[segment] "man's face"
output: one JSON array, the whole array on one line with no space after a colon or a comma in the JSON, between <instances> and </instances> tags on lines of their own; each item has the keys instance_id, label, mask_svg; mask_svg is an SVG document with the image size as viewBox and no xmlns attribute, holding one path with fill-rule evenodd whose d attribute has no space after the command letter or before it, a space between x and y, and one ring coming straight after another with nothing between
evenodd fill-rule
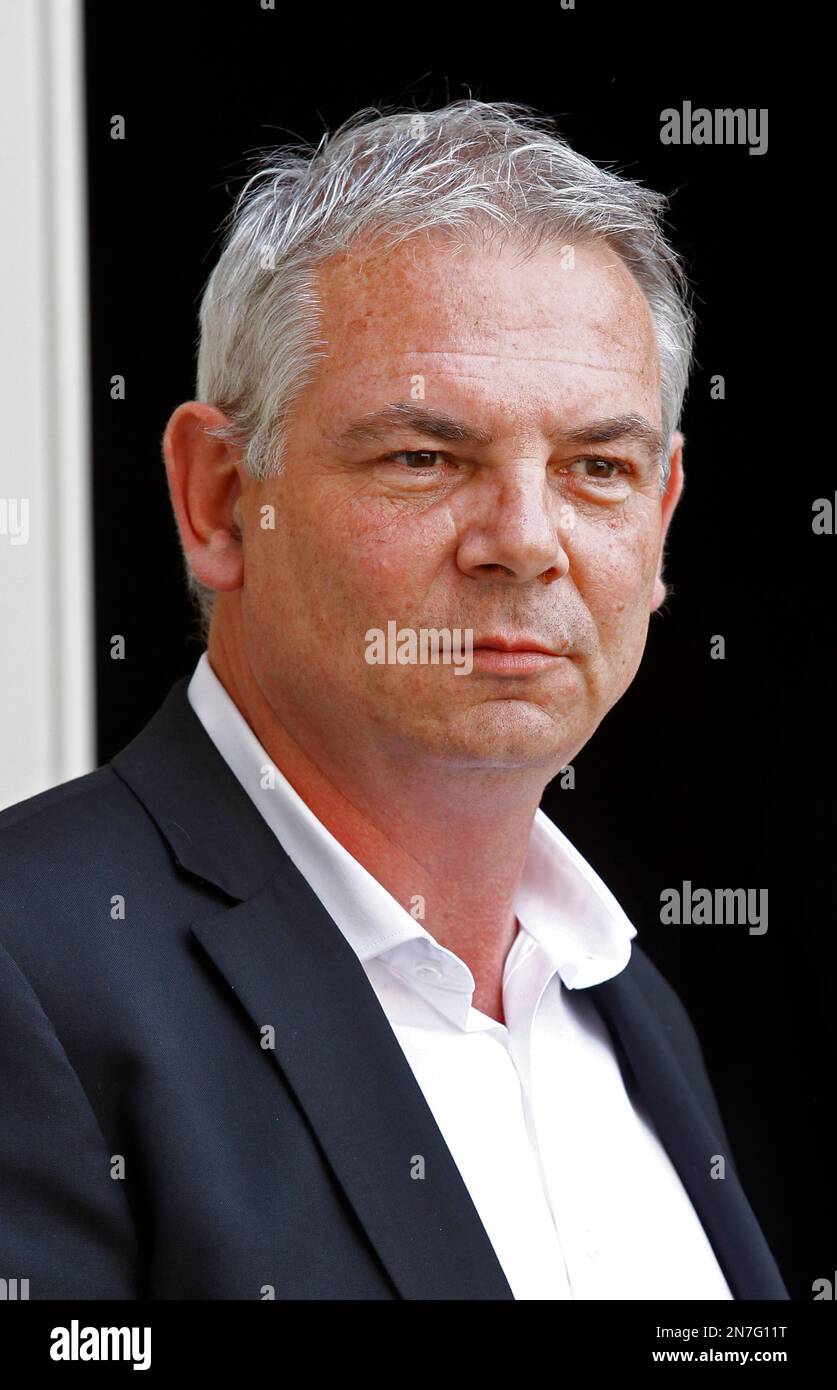
<instances>
[{"instance_id":1,"label":"man's face","mask_svg":"<svg viewBox=\"0 0 837 1390\"><path fill-rule=\"evenodd\" d=\"M661 504L657 455L650 443L626 435L606 442L580 442L599 422L629 415L660 431L659 357L650 312L637 284L615 253L600 245L544 248L525 261L518 246L453 251L438 237L364 260L358 253L332 258L317 273L327 356L292 413L283 476L260 484L245 479L239 506L244 536L244 586L240 593L247 659L275 715L303 746L351 749L369 745L455 767L541 767L548 777L573 758L631 682L644 650L662 544L676 496ZM458 676L455 664L369 664L367 630L386 630L392 620L399 629L472 629L474 637L531 638L563 654L516 675L475 650L473 671ZM351 430L361 417L398 403L456 419L478 438L441 438L419 426L394 424L375 436ZM275 530L261 525L265 504L275 507Z\"/></svg>"}]
</instances>

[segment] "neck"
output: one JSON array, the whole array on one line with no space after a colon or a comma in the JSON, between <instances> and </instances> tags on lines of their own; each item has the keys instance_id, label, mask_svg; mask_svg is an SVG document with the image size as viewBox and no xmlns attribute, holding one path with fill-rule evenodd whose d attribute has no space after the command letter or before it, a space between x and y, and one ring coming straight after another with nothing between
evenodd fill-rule
<instances>
[{"instance_id":1,"label":"neck","mask_svg":"<svg viewBox=\"0 0 837 1390\"><path fill-rule=\"evenodd\" d=\"M466 963L475 979L474 1006L502 1021L502 979L504 962L518 930L513 900L523 871L533 819L543 790L543 775L521 778L520 769L447 769L436 761L430 767L419 757L406 767L402 749L396 761L380 743L368 748L362 737L348 750L342 742L339 753L319 745L309 752L267 702L247 663L240 661L220 639L210 640L209 657L212 668L273 762L318 819L358 862L443 945Z\"/></svg>"}]
</instances>

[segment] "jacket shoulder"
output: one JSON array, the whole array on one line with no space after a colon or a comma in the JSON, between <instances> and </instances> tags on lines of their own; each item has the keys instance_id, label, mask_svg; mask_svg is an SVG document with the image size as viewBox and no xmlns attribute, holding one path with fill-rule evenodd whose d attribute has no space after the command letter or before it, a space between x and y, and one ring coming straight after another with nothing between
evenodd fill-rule
<instances>
[{"instance_id":1,"label":"jacket shoulder","mask_svg":"<svg viewBox=\"0 0 837 1390\"><path fill-rule=\"evenodd\" d=\"M157 896L164 910L178 880L176 865L167 842L143 805L108 764L98 769L30 797L0 811L0 941L22 965L39 963L44 970L56 951L68 959L81 942L114 925L110 915L114 893L147 904Z\"/></svg>"},{"instance_id":2,"label":"jacket shoulder","mask_svg":"<svg viewBox=\"0 0 837 1390\"><path fill-rule=\"evenodd\" d=\"M5 883L28 865L30 872L33 863L82 851L89 855L98 837L111 827L123 832L141 822L149 823L149 818L131 791L109 766L105 765L88 773L54 786L3 809L0 813L0 859Z\"/></svg>"},{"instance_id":3,"label":"jacket shoulder","mask_svg":"<svg viewBox=\"0 0 837 1390\"><path fill-rule=\"evenodd\" d=\"M54 812L61 806L78 798L98 794L106 785L115 780L108 766L103 766L64 782L53 786L0 810L0 833L9 827L42 815Z\"/></svg>"}]
</instances>

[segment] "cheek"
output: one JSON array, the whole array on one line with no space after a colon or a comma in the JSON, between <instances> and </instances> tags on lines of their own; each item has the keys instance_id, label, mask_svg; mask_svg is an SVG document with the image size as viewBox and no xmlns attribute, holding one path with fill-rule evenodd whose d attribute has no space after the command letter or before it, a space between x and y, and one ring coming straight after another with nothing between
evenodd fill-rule
<instances>
[{"instance_id":1,"label":"cheek","mask_svg":"<svg viewBox=\"0 0 837 1390\"><path fill-rule=\"evenodd\" d=\"M650 617L650 606L656 569L656 543L647 532L614 525L590 528L586 535L578 535L571 560L571 574L574 570L576 585L597 627L601 647L606 650L615 648L613 655L618 657L620 647L626 666L635 663L641 652Z\"/></svg>"},{"instance_id":2,"label":"cheek","mask_svg":"<svg viewBox=\"0 0 837 1390\"><path fill-rule=\"evenodd\" d=\"M357 611L387 618L402 618L405 622L423 604L452 548L455 534L452 522L444 509L435 508L418 514L413 510L407 511L387 503L344 510L339 531L328 534L327 555L320 556L326 572L337 566L341 591L349 596Z\"/></svg>"}]
</instances>

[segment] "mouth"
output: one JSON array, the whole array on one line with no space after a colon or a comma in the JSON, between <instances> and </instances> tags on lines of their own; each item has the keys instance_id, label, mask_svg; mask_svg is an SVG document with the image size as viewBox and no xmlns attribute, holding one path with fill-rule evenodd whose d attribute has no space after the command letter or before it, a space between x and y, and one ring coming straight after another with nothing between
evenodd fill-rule
<instances>
[{"instance_id":1,"label":"mouth","mask_svg":"<svg viewBox=\"0 0 837 1390\"><path fill-rule=\"evenodd\" d=\"M485 635L475 639L473 645L473 668L501 674L514 675L536 674L553 670L563 662L569 660L568 647L551 646L532 635L509 637L495 635Z\"/></svg>"},{"instance_id":2,"label":"mouth","mask_svg":"<svg viewBox=\"0 0 837 1390\"><path fill-rule=\"evenodd\" d=\"M532 636L524 635L512 638L495 635L485 635L475 638L473 644L474 650L481 649L505 652L536 652L556 656L566 655L567 646L551 646Z\"/></svg>"}]
</instances>

